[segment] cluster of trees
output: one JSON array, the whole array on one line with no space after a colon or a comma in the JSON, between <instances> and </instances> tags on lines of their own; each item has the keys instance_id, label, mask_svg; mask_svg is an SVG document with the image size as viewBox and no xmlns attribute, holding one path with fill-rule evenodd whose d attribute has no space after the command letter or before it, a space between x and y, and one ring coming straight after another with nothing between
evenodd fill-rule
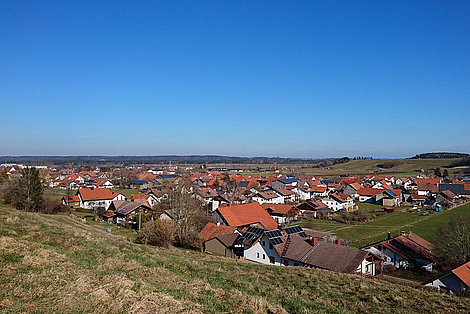
<instances>
[{"instance_id":1,"label":"cluster of trees","mask_svg":"<svg viewBox=\"0 0 470 314\"><path fill-rule=\"evenodd\" d=\"M68 207L64 205L58 200L48 198L44 198L44 194L45 186L39 174L39 170L33 167L27 167L23 169L20 177L10 180L2 185L1 196L4 202L14 207L19 210L52 214L59 212L68 211Z\"/></svg>"},{"instance_id":2,"label":"cluster of trees","mask_svg":"<svg viewBox=\"0 0 470 314\"><path fill-rule=\"evenodd\" d=\"M404 161L400 160L394 160L390 161L387 161L381 164L378 164L377 167L381 168L388 169L404 164Z\"/></svg>"},{"instance_id":3,"label":"cluster of trees","mask_svg":"<svg viewBox=\"0 0 470 314\"><path fill-rule=\"evenodd\" d=\"M446 170L445 168L443 172L442 173L440 167L437 167L434 171L434 175L438 176L439 177L448 177L449 175L447 168Z\"/></svg>"},{"instance_id":4,"label":"cluster of trees","mask_svg":"<svg viewBox=\"0 0 470 314\"><path fill-rule=\"evenodd\" d=\"M205 206L190 192L188 187L184 186L177 186L174 190L170 191L167 198L157 205L155 219L149 221L144 224L139 234L138 241L142 243L166 247L174 241L180 246L185 247L192 247L195 239L198 234L208 222L212 220L212 215L208 213ZM157 219L163 213L171 217L171 219Z\"/></svg>"},{"instance_id":5,"label":"cluster of trees","mask_svg":"<svg viewBox=\"0 0 470 314\"><path fill-rule=\"evenodd\" d=\"M461 153L443 152L434 152L432 153L428 153L418 154L411 158L409 159L444 159L457 158L461 158L470 157L469 154L465 153Z\"/></svg>"}]
</instances>

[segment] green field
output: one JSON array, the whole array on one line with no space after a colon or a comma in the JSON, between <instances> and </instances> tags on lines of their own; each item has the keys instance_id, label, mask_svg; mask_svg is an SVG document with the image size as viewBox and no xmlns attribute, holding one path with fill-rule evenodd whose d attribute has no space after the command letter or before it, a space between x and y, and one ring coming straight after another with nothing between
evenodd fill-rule
<instances>
[{"instance_id":1,"label":"green field","mask_svg":"<svg viewBox=\"0 0 470 314\"><path fill-rule=\"evenodd\" d=\"M470 203L468 203L450 210L445 211L437 213L422 220L416 223L411 226L411 231L430 241L431 242L436 245L440 244L439 242L440 238L436 232L436 231L439 226L447 224L452 218L457 217L463 216L470 217Z\"/></svg>"},{"instance_id":2,"label":"green field","mask_svg":"<svg viewBox=\"0 0 470 314\"><path fill-rule=\"evenodd\" d=\"M137 192L140 190L136 189L112 189L111 191L113 192L120 193L124 195L129 199L132 197L130 196L134 196L139 193Z\"/></svg>"},{"instance_id":3,"label":"green field","mask_svg":"<svg viewBox=\"0 0 470 314\"><path fill-rule=\"evenodd\" d=\"M292 166L295 174L304 175L308 174L309 175L336 176L345 174L354 175L381 174L379 173L390 174L396 176L414 176L419 174L413 171L416 169L423 169L430 174L434 172L430 170L438 167L442 168L449 166L458 159L400 159L404 164L388 169L381 169L377 168L377 165L389 161L396 161L398 160L375 159L373 160L353 160L343 164L339 164L326 168L316 168L304 166ZM448 169L450 175L459 169Z\"/></svg>"},{"instance_id":4,"label":"green field","mask_svg":"<svg viewBox=\"0 0 470 314\"><path fill-rule=\"evenodd\" d=\"M194 251L160 249L131 243L120 236L109 234L73 220L64 214L51 216L19 211L0 205L0 264L2 268L0 279L0 312L5 313L360 313L468 313L468 299L445 295L390 283L378 279L321 270L267 266L213 256Z\"/></svg>"},{"instance_id":5,"label":"green field","mask_svg":"<svg viewBox=\"0 0 470 314\"><path fill-rule=\"evenodd\" d=\"M414 212L408 212L403 208L396 208L395 213L386 214L379 216L375 220L370 222L347 227L334 231L339 237L348 241L349 245L356 247L360 247L369 244L377 242L386 238L389 231L392 236L398 235L400 231L412 231L438 246L438 238L435 237L435 233L439 225L448 222L453 217L461 215L470 215L470 203L467 204L448 210L439 213L435 213L429 216L420 216Z\"/></svg>"}]
</instances>

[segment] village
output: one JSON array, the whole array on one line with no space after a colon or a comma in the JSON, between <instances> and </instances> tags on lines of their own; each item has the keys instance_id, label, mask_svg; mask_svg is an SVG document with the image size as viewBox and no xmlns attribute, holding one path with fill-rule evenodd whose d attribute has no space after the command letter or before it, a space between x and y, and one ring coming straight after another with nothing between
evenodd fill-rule
<instances>
[{"instance_id":1,"label":"village","mask_svg":"<svg viewBox=\"0 0 470 314\"><path fill-rule=\"evenodd\" d=\"M275 168L257 169L258 173L245 174L243 169L209 168L205 165L185 166L169 165L160 169L138 166L102 170L98 168L86 171L75 171L70 167L55 169L39 167L43 180L53 190L62 191L62 203L71 208L72 214L87 210L92 213L95 220L140 231L142 224L149 220L160 219L174 221L177 225L183 216L195 214L182 211L175 204L162 210L161 205L174 196L175 191L196 202L201 209L195 216L198 222L193 229L185 229L187 234L179 234L190 240L189 246L207 253L269 265L326 269L342 273L354 273L378 277L393 276L393 270L404 270L428 273L425 284L452 293L459 293L468 288L469 261L453 270L439 274L435 268L438 258L435 253L436 245L407 229L392 235L389 231L381 240L352 246L351 239L343 238L336 232L342 226L359 225L374 219L363 206L372 206L377 209L374 215L385 215L406 210L420 216L429 216L466 203L470 200L470 177L464 176L459 180L448 176L425 175L421 169L416 169L416 175L405 177L372 174L363 176L344 175L328 177L313 175L295 176L281 173ZM13 179L21 173L22 165L3 165L3 172ZM330 228L314 228L320 224L329 222L337 224ZM135 192L129 196L127 190Z\"/></svg>"}]
</instances>

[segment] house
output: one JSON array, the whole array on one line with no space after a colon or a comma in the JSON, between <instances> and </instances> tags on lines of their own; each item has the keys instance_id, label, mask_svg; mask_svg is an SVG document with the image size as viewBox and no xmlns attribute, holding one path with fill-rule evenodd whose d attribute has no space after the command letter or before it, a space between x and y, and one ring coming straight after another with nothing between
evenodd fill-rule
<instances>
[{"instance_id":1,"label":"house","mask_svg":"<svg viewBox=\"0 0 470 314\"><path fill-rule=\"evenodd\" d=\"M436 198L436 202L441 203L451 202L453 203L457 201L458 200L458 196L454 193L452 191L446 190L439 192L439 193Z\"/></svg>"},{"instance_id":2,"label":"house","mask_svg":"<svg viewBox=\"0 0 470 314\"><path fill-rule=\"evenodd\" d=\"M374 203L379 205L388 206L399 206L401 203L401 190L395 189L388 189L379 193L374 196Z\"/></svg>"},{"instance_id":3,"label":"house","mask_svg":"<svg viewBox=\"0 0 470 314\"><path fill-rule=\"evenodd\" d=\"M428 271L432 271L433 265L437 260L437 258L432 252L435 248L435 246L426 240L411 232L404 233L394 237L390 237L386 240L380 242L369 246L371 252L382 257L385 261L384 265L391 264L398 268L407 268L420 267Z\"/></svg>"},{"instance_id":4,"label":"house","mask_svg":"<svg viewBox=\"0 0 470 314\"><path fill-rule=\"evenodd\" d=\"M300 214L299 210L292 205L282 204L275 204L263 203L265 204L261 204L261 205L271 216L274 220L280 224L283 223L288 223L293 221L297 219Z\"/></svg>"},{"instance_id":5,"label":"house","mask_svg":"<svg viewBox=\"0 0 470 314\"><path fill-rule=\"evenodd\" d=\"M346 193L350 194L355 198L357 198L359 196L358 191L362 188L363 188L359 183L355 182L350 184L349 184L343 189L343 193Z\"/></svg>"},{"instance_id":6,"label":"house","mask_svg":"<svg viewBox=\"0 0 470 314\"><path fill-rule=\"evenodd\" d=\"M467 262L453 269L447 271L423 283L423 285L428 286L435 287L441 290L447 291L454 294L461 294L469 291L470 283L470 261Z\"/></svg>"},{"instance_id":7,"label":"house","mask_svg":"<svg viewBox=\"0 0 470 314\"><path fill-rule=\"evenodd\" d=\"M470 195L470 183L467 181L463 181L455 182L455 181L451 184L440 184L439 189L439 191L443 191L448 190L456 194L457 195Z\"/></svg>"},{"instance_id":8,"label":"house","mask_svg":"<svg viewBox=\"0 0 470 314\"><path fill-rule=\"evenodd\" d=\"M326 218L330 213L329 207L320 200L313 200L301 204L297 206L297 209L299 209L302 216L317 218Z\"/></svg>"},{"instance_id":9,"label":"house","mask_svg":"<svg viewBox=\"0 0 470 314\"><path fill-rule=\"evenodd\" d=\"M322 203L323 203L328 206L328 207L332 212L336 212L341 210L345 210L352 211L354 204L351 198L343 199L340 195L336 194L331 194L330 197L322 199Z\"/></svg>"},{"instance_id":10,"label":"house","mask_svg":"<svg viewBox=\"0 0 470 314\"><path fill-rule=\"evenodd\" d=\"M328 187L326 186L299 186L294 189L294 191L300 200L309 200L318 197L326 197L328 194Z\"/></svg>"},{"instance_id":11,"label":"house","mask_svg":"<svg viewBox=\"0 0 470 314\"><path fill-rule=\"evenodd\" d=\"M107 188L82 188L78 190L76 195L80 198L80 207L85 209L106 208L110 206L112 201L120 200L122 201L127 199L123 194L119 193L111 192L111 190Z\"/></svg>"},{"instance_id":12,"label":"house","mask_svg":"<svg viewBox=\"0 0 470 314\"><path fill-rule=\"evenodd\" d=\"M146 201L142 199L139 200L133 200L129 201L125 200L117 200L112 202L105 213L104 217L107 219L112 218L114 223L118 223L117 224L125 222L129 222L134 215L142 212L142 213L146 214L147 213L152 212L152 208L148 206ZM109 212L113 212L114 214L113 216L109 216Z\"/></svg>"},{"instance_id":13,"label":"house","mask_svg":"<svg viewBox=\"0 0 470 314\"><path fill-rule=\"evenodd\" d=\"M289 185L290 186L296 186L300 179L296 178L282 178L284 179L279 179L275 181L272 182L272 188L276 190L284 188Z\"/></svg>"},{"instance_id":14,"label":"house","mask_svg":"<svg viewBox=\"0 0 470 314\"><path fill-rule=\"evenodd\" d=\"M209 240L204 243L204 252L206 253L219 255L231 258L237 257L234 251L234 246L235 242L239 235L238 233L233 233L231 234L221 235Z\"/></svg>"},{"instance_id":15,"label":"house","mask_svg":"<svg viewBox=\"0 0 470 314\"><path fill-rule=\"evenodd\" d=\"M76 207L80 207L80 199L77 194L73 196L63 196L61 200L63 204L69 206L73 208Z\"/></svg>"},{"instance_id":16,"label":"house","mask_svg":"<svg viewBox=\"0 0 470 314\"><path fill-rule=\"evenodd\" d=\"M155 196L156 195L152 193L148 194L146 194L139 193L134 196L134 200L138 200L142 199L146 201L148 206L153 208L153 207L157 205L161 200Z\"/></svg>"},{"instance_id":17,"label":"house","mask_svg":"<svg viewBox=\"0 0 470 314\"><path fill-rule=\"evenodd\" d=\"M375 199L374 197L378 194L384 191L383 189L366 188L362 188L356 193L360 196L358 198L359 202L371 203L375 203Z\"/></svg>"},{"instance_id":18,"label":"house","mask_svg":"<svg viewBox=\"0 0 470 314\"><path fill-rule=\"evenodd\" d=\"M275 191L265 190L267 191L262 191L255 194L252 198L252 200L261 204L265 203L280 204L284 204L284 197L274 192Z\"/></svg>"},{"instance_id":19,"label":"house","mask_svg":"<svg viewBox=\"0 0 470 314\"><path fill-rule=\"evenodd\" d=\"M114 184L111 181L106 178L100 178L92 185L96 188L107 188L111 189L114 188Z\"/></svg>"},{"instance_id":20,"label":"house","mask_svg":"<svg viewBox=\"0 0 470 314\"><path fill-rule=\"evenodd\" d=\"M233 251L234 243L237 238L241 233L236 227L232 227L213 223L209 222L198 235L196 239L196 246L200 246L202 251L207 253L225 256L226 257L236 257Z\"/></svg>"},{"instance_id":21,"label":"house","mask_svg":"<svg viewBox=\"0 0 470 314\"><path fill-rule=\"evenodd\" d=\"M279 229L269 231L261 228L254 227L250 227L235 241L235 253L239 256L251 261L263 264L269 264L279 266L294 266L326 269L346 273L358 273L374 275L380 275L382 272L382 264L383 260L369 252L349 247L341 246L338 239L335 244L320 241L316 238L310 238L300 226L293 226L281 230Z\"/></svg>"},{"instance_id":22,"label":"house","mask_svg":"<svg viewBox=\"0 0 470 314\"><path fill-rule=\"evenodd\" d=\"M275 190L274 191L275 193L282 197L283 197L283 204L287 203L291 203L295 201L296 199L296 194L294 191L286 189L287 188L281 188L283 189Z\"/></svg>"},{"instance_id":23,"label":"house","mask_svg":"<svg viewBox=\"0 0 470 314\"><path fill-rule=\"evenodd\" d=\"M425 202L427 198L425 195L412 194L408 197L407 202L408 202L412 204L422 205Z\"/></svg>"},{"instance_id":24,"label":"house","mask_svg":"<svg viewBox=\"0 0 470 314\"><path fill-rule=\"evenodd\" d=\"M259 203L255 202L246 204L236 205L221 206L215 210L215 217L218 223L234 227L239 227L248 226L254 224L258 224L265 228L269 230L275 229L278 227L278 223L273 219Z\"/></svg>"}]
</instances>

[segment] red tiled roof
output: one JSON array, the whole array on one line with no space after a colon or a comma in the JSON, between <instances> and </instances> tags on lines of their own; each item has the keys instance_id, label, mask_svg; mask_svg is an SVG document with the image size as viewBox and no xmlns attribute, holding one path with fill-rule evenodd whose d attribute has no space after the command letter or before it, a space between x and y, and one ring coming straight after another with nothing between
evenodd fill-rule
<instances>
[{"instance_id":1,"label":"red tiled roof","mask_svg":"<svg viewBox=\"0 0 470 314\"><path fill-rule=\"evenodd\" d=\"M269 215L259 203L255 202L250 204L235 205L220 207L217 209L230 226L242 226L259 222L263 225L270 230L276 229L278 226L277 222Z\"/></svg>"},{"instance_id":2,"label":"red tiled roof","mask_svg":"<svg viewBox=\"0 0 470 314\"><path fill-rule=\"evenodd\" d=\"M385 189L366 188L361 188L358 192L359 195L366 196L373 196L385 191Z\"/></svg>"},{"instance_id":3,"label":"red tiled roof","mask_svg":"<svg viewBox=\"0 0 470 314\"><path fill-rule=\"evenodd\" d=\"M265 210L270 209L274 212L272 213L284 215L285 214L290 210L294 209L293 205L279 204L274 204L264 203L261 205Z\"/></svg>"},{"instance_id":4,"label":"red tiled roof","mask_svg":"<svg viewBox=\"0 0 470 314\"><path fill-rule=\"evenodd\" d=\"M83 201L100 200L106 200L115 198L116 196L120 194L121 193L117 193L111 192L111 190L107 188L97 188L93 189L87 188L82 188L77 191L77 195L80 194Z\"/></svg>"},{"instance_id":5,"label":"red tiled roof","mask_svg":"<svg viewBox=\"0 0 470 314\"><path fill-rule=\"evenodd\" d=\"M453 273L458 277L468 286L470 286L470 262L468 262L452 270Z\"/></svg>"},{"instance_id":6,"label":"red tiled roof","mask_svg":"<svg viewBox=\"0 0 470 314\"><path fill-rule=\"evenodd\" d=\"M351 187L357 191L359 191L362 187L359 183L355 182L348 185L352 186Z\"/></svg>"},{"instance_id":7,"label":"red tiled roof","mask_svg":"<svg viewBox=\"0 0 470 314\"><path fill-rule=\"evenodd\" d=\"M221 225L217 226L217 225L211 222L209 222L201 231L198 236L198 238L203 240L206 241L211 239L222 235L233 234L236 228L236 227Z\"/></svg>"},{"instance_id":8,"label":"red tiled roof","mask_svg":"<svg viewBox=\"0 0 470 314\"><path fill-rule=\"evenodd\" d=\"M457 195L451 191L447 190L440 192L442 193L448 197L452 199L456 197L457 197Z\"/></svg>"}]
</instances>

